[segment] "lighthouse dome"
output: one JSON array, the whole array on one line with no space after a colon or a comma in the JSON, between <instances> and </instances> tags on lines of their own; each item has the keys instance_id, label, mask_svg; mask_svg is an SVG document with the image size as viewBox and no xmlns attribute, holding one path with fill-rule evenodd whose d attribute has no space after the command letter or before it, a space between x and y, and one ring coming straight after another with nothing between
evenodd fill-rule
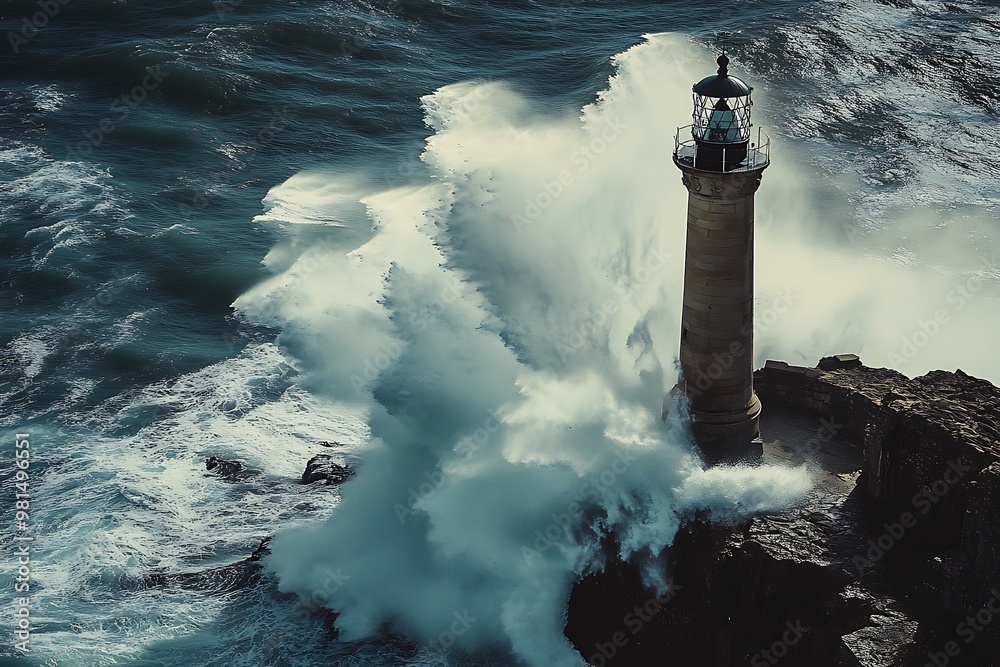
<instances>
[{"instance_id":1,"label":"lighthouse dome","mask_svg":"<svg viewBox=\"0 0 1000 667\"><path fill-rule=\"evenodd\" d=\"M718 58L719 69L717 74L705 78L693 86L693 92L704 97L719 98L731 98L749 96L753 89L741 80L728 74L729 58L724 54Z\"/></svg>"}]
</instances>

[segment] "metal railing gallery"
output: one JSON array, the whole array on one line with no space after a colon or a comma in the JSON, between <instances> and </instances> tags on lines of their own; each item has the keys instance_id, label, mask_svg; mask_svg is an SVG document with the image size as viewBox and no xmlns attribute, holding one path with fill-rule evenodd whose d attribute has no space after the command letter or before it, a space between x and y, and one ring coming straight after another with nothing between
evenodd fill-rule
<instances>
[{"instance_id":1,"label":"metal railing gallery","mask_svg":"<svg viewBox=\"0 0 1000 667\"><path fill-rule=\"evenodd\" d=\"M725 145L717 144L722 150L721 172L729 173L754 170L766 167L770 161L770 137L758 127L758 141L746 148L746 158L732 168L727 168ZM679 162L698 169L698 145L692 135L693 125L689 125L678 128L675 138L674 158ZM718 153L713 151L712 163L713 167L707 171L719 171ZM681 136L686 131L686 136L692 137L682 141Z\"/></svg>"}]
</instances>

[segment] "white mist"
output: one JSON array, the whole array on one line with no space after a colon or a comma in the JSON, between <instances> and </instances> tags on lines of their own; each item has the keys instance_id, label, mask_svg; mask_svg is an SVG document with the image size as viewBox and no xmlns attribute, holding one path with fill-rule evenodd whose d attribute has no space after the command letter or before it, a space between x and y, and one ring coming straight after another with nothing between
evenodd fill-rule
<instances>
[{"instance_id":1,"label":"white mist","mask_svg":"<svg viewBox=\"0 0 1000 667\"><path fill-rule=\"evenodd\" d=\"M616 73L595 103L566 118L537 114L523 97L501 84L456 84L423 99L431 134L423 156L430 181L386 192L357 180L312 174L297 176L270 194L268 219L291 225L288 241L267 257L275 276L237 300L241 312L282 327L282 344L301 361L308 390L367 410L372 435L357 476L342 487L342 503L323 525L277 533L269 563L283 589L337 610L343 639L355 639L393 628L435 652L443 643L470 650L499 644L530 666L585 664L562 635L569 589L583 572L599 565L598 537L615 532L624 553L660 553L686 516L703 509L722 521L789 506L807 493L811 482L803 468L703 469L688 439L679 409L666 424L659 419L663 396L676 380L686 196L670 158L675 127L689 122L690 85L711 67L711 57L676 35L649 35L645 42L615 57ZM947 299L949 281L872 258L850 263L837 250L816 248L813 227L818 217L794 166L779 151L758 198L758 357L813 363L822 354L861 350L869 363L887 365L898 323L925 316L929 297ZM314 223L337 226L317 236Z\"/></svg>"}]
</instances>

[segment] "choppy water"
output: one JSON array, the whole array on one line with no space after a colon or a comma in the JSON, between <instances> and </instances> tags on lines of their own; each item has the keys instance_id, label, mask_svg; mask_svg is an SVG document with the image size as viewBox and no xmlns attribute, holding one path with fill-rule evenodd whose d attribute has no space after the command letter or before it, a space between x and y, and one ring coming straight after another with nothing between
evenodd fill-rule
<instances>
[{"instance_id":1,"label":"choppy water","mask_svg":"<svg viewBox=\"0 0 1000 667\"><path fill-rule=\"evenodd\" d=\"M29 665L206 665L433 664L440 617L520 586L557 607L569 563L586 561L586 534L574 535L560 567L534 579L500 558L505 546L501 515L532 533L531 512L546 518L551 497L533 493L592 475L615 449L648 446L679 491L654 512L643 504L656 478L629 480L646 522L622 511L637 544L662 542L686 507L758 502L752 479L706 480L693 474L682 444L645 422L674 378L684 194L669 157L674 126L687 123L690 83L713 70L711 36L718 30L740 31L732 47L733 69L755 85L755 119L774 138L773 162L757 200L758 357L813 362L822 354L859 350L866 362L914 373L953 367L999 381L996 218L1000 145L996 132L1000 9L995 2L422 2L72 2L12 43L40 6L16 0L0 9L0 238L3 312L0 345L4 554L14 550L14 432L32 433L33 639ZM148 574L194 571L239 560L280 529L319 525L338 506L339 494L294 483L321 440L344 442L343 457L385 462L383 486L362 470L340 527L377 526L360 505L398 493L441 464L452 481L415 505L434 528L426 555L400 537L398 559L375 562L366 548L331 544L328 552L372 564L340 592L352 634L390 619L412 644L377 637L333 644L321 624L273 583L308 592L324 556L283 559L267 585L222 596L139 585ZM447 658L456 664L541 660L556 628L526 628L508 613L465 635L500 655ZM510 422L494 453L503 468L453 458L452 445L505 405ZM510 228L562 168L575 169L576 182L522 234ZM628 127L606 153L582 169L571 158L589 133L615 121ZM262 474L230 485L204 474L204 458L238 458ZM400 578L401 562L461 558L452 578L422 565ZM454 517L446 510L466 502L518 510ZM337 542L336 523L308 534L309 543ZM569 439L565 427L591 420L591 432ZM600 318L605 295L628 306ZM664 248L666 263L651 265L647 248ZM13 566L7 557L2 572L11 599ZM0 630L12 638L13 617L3 615ZM17 655L5 639L0 656Z\"/></svg>"}]
</instances>

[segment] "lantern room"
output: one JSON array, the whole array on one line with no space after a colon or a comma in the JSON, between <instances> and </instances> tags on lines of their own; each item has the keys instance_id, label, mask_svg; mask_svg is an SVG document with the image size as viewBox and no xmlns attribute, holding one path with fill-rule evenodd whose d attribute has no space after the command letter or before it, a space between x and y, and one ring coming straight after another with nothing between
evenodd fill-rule
<instances>
[{"instance_id":1,"label":"lantern room","mask_svg":"<svg viewBox=\"0 0 1000 667\"><path fill-rule=\"evenodd\" d=\"M751 144L751 123L752 88L738 78L730 75L728 68L730 61L724 51L717 61L719 66L718 73L703 79L693 86L693 98L694 106L690 140L683 140L678 132L676 158L680 158L685 165L704 171L726 172L757 168L768 163L768 142L761 144L761 138Z\"/></svg>"}]
</instances>

